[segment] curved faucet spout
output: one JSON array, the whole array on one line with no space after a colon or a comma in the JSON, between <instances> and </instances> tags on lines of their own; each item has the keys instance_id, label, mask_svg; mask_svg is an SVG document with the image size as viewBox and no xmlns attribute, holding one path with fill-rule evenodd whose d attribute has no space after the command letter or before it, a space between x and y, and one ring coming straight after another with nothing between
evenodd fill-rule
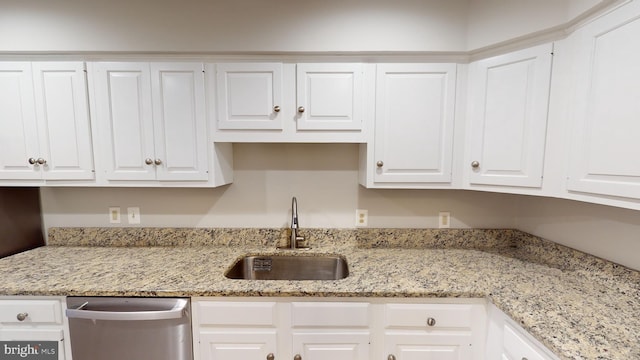
<instances>
[{"instance_id":1,"label":"curved faucet spout","mask_svg":"<svg viewBox=\"0 0 640 360\"><path fill-rule=\"evenodd\" d=\"M299 227L298 217L297 210L297 200L295 196L292 199L292 211L291 228L294 229L298 229Z\"/></svg>"},{"instance_id":2,"label":"curved faucet spout","mask_svg":"<svg viewBox=\"0 0 640 360\"><path fill-rule=\"evenodd\" d=\"M297 209L297 200L295 196L292 199L292 212L291 223L290 248L295 250L298 246L298 241L304 241L304 237L299 236L298 232L299 228L299 223Z\"/></svg>"}]
</instances>

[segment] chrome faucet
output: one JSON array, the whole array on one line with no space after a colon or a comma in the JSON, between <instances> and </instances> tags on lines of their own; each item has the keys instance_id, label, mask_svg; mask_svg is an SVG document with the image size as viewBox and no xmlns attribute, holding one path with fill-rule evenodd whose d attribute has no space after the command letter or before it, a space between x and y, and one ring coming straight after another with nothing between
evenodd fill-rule
<instances>
[{"instance_id":1,"label":"chrome faucet","mask_svg":"<svg viewBox=\"0 0 640 360\"><path fill-rule=\"evenodd\" d=\"M292 213L291 222L290 249L294 249L298 248L298 241L304 241L305 238L303 236L299 236L298 232L299 228L299 224L297 208L297 200L295 196L292 199Z\"/></svg>"}]
</instances>

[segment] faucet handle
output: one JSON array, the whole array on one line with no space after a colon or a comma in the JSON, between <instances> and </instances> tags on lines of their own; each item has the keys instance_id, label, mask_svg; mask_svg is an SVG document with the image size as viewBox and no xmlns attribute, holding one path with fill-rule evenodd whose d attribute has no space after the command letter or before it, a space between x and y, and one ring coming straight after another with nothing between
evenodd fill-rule
<instances>
[{"instance_id":1,"label":"faucet handle","mask_svg":"<svg viewBox=\"0 0 640 360\"><path fill-rule=\"evenodd\" d=\"M304 243L306 240L307 239L303 236L295 236L296 248L303 249L305 249L309 248L306 244L302 244L302 245L299 243Z\"/></svg>"}]
</instances>

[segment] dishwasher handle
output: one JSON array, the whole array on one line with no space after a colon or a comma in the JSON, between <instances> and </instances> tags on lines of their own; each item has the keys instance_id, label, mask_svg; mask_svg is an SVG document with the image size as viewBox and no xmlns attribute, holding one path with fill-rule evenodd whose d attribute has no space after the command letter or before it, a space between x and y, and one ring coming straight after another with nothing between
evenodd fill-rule
<instances>
[{"instance_id":1,"label":"dishwasher handle","mask_svg":"<svg viewBox=\"0 0 640 360\"><path fill-rule=\"evenodd\" d=\"M104 311L86 310L82 309L88 304L86 303L76 309L66 309L65 313L68 318L114 321L130 321L153 320L179 319L186 315L186 308L188 303L186 299L176 299L173 308L165 310L143 311Z\"/></svg>"}]
</instances>

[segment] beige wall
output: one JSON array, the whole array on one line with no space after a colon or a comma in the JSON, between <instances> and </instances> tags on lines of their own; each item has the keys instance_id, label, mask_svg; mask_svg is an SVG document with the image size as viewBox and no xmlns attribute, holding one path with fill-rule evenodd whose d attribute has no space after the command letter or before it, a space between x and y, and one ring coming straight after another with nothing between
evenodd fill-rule
<instances>
[{"instance_id":1,"label":"beige wall","mask_svg":"<svg viewBox=\"0 0 640 360\"><path fill-rule=\"evenodd\" d=\"M640 270L640 215L640 211L559 199L522 196L518 201L519 209L515 224L516 228L559 243L618 263L632 268Z\"/></svg>"},{"instance_id":2,"label":"beige wall","mask_svg":"<svg viewBox=\"0 0 640 360\"><path fill-rule=\"evenodd\" d=\"M467 51L475 49L564 23L591 7L605 0L541 0L521 1L499 0L345 0L302 1L298 0L180 0L118 0L102 1L68 0L45 1L39 0L1 0L0 5L0 52L218 52L395 52Z\"/></svg>"},{"instance_id":3,"label":"beige wall","mask_svg":"<svg viewBox=\"0 0 640 360\"><path fill-rule=\"evenodd\" d=\"M227 227L289 227L291 196L297 196L302 227L321 227L354 228L356 208L368 209L370 227L437 227L438 211L450 211L453 227L511 228L515 224L512 215L516 205L513 196L498 194L448 190L371 190L358 186L358 146L354 144L234 144L234 184L213 189L93 188L42 188L42 197L45 226L109 226L108 211L109 206L119 206L125 213L127 207L137 206L141 208L142 226Z\"/></svg>"},{"instance_id":4,"label":"beige wall","mask_svg":"<svg viewBox=\"0 0 640 360\"><path fill-rule=\"evenodd\" d=\"M466 41L466 0L324 0L320 1L278 0L180 0L116 0L102 1L68 0L45 1L37 0L3 0L0 4L0 51L116 51L135 52L150 51L171 52L352 51L449 51L463 49Z\"/></svg>"}]
</instances>

